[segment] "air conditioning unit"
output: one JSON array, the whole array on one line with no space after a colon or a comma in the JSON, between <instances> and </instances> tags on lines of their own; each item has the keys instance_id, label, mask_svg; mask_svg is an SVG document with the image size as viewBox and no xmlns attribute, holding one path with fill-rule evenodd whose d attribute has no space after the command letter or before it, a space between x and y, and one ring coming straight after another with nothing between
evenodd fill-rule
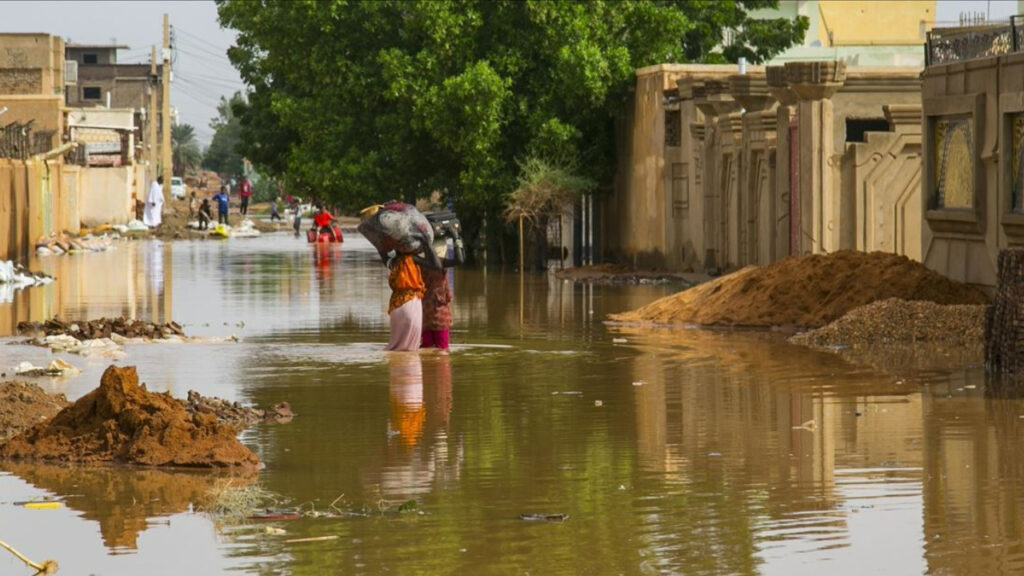
<instances>
[{"instance_id":1,"label":"air conditioning unit","mask_svg":"<svg viewBox=\"0 0 1024 576\"><path fill-rule=\"evenodd\" d=\"M65 85L70 86L77 85L78 75L78 62L74 60L65 60Z\"/></svg>"}]
</instances>

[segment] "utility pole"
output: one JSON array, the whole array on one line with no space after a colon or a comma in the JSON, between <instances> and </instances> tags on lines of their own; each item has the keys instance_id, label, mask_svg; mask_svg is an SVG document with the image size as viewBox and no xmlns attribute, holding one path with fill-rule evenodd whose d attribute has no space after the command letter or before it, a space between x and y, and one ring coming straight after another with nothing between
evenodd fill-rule
<instances>
[{"instance_id":1,"label":"utility pole","mask_svg":"<svg viewBox=\"0 0 1024 576\"><path fill-rule=\"evenodd\" d=\"M157 175L158 156L157 129L157 122L159 117L157 107L157 53L156 46L152 45L150 80L148 123L148 130L146 138L147 150L146 157L148 161L147 174L151 180L155 180Z\"/></svg>"},{"instance_id":2,"label":"utility pole","mask_svg":"<svg viewBox=\"0 0 1024 576\"><path fill-rule=\"evenodd\" d=\"M164 13L163 21L162 79L163 83L162 90L162 156L163 194L165 198L171 198L172 157L171 150L170 88L171 58L170 44L169 21L168 14Z\"/></svg>"}]
</instances>

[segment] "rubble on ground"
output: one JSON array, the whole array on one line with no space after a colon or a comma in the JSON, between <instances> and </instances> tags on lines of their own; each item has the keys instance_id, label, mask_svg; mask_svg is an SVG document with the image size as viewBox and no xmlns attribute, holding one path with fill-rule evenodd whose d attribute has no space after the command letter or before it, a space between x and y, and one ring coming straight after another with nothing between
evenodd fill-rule
<instances>
[{"instance_id":1,"label":"rubble on ground","mask_svg":"<svg viewBox=\"0 0 1024 576\"><path fill-rule=\"evenodd\" d=\"M252 451L237 440L235 427L219 422L213 414L191 412L186 409L186 403L167 394L149 392L139 381L134 367L110 366L104 373L99 387L64 409L47 421L37 424L0 446L0 458L83 463L106 462L158 466L217 468L256 468L260 460Z\"/></svg>"},{"instance_id":2,"label":"rubble on ground","mask_svg":"<svg viewBox=\"0 0 1024 576\"><path fill-rule=\"evenodd\" d=\"M63 360L58 358L51 361L49 365L45 367L35 366L30 362L24 361L19 363L14 369L14 373L19 376L34 377L46 376L57 377L76 375L82 371Z\"/></svg>"},{"instance_id":3,"label":"rubble on ground","mask_svg":"<svg viewBox=\"0 0 1024 576\"><path fill-rule=\"evenodd\" d=\"M21 381L12 381L8 382L0 382L0 445L30 427L50 419L69 404L64 394L48 394L38 385Z\"/></svg>"},{"instance_id":4,"label":"rubble on ground","mask_svg":"<svg viewBox=\"0 0 1024 576\"><path fill-rule=\"evenodd\" d=\"M97 319L82 321L65 321L55 317L44 322L36 322L22 321L17 324L18 333L36 338L65 335L81 341L112 337L116 335L126 338L165 338L171 336L185 337L181 326L175 322L157 323L123 317Z\"/></svg>"},{"instance_id":5,"label":"rubble on ground","mask_svg":"<svg viewBox=\"0 0 1024 576\"><path fill-rule=\"evenodd\" d=\"M893 298L874 302L855 309L831 323L819 328L792 336L789 341L796 344L818 347L849 347L878 344L906 344L927 342L966 346L979 344L983 341L986 305L942 305L925 301L910 301Z\"/></svg>"},{"instance_id":6,"label":"rubble on ground","mask_svg":"<svg viewBox=\"0 0 1024 576\"><path fill-rule=\"evenodd\" d=\"M826 325L858 307L889 298L928 301L944 305L987 305L987 297L980 290L949 279L904 256L879 252L840 251L830 254L786 258L767 266L747 268L656 301L634 311L610 315L610 320L624 323L693 324L706 326L815 328Z\"/></svg>"},{"instance_id":7,"label":"rubble on ground","mask_svg":"<svg viewBox=\"0 0 1024 576\"><path fill-rule=\"evenodd\" d=\"M281 423L289 422L294 416L290 406L286 401L277 404L269 410L245 407L237 402L232 402L218 398L205 397L191 389L187 395L186 409L191 413L214 415L220 421L241 430L260 422L267 421L275 421Z\"/></svg>"},{"instance_id":8,"label":"rubble on ground","mask_svg":"<svg viewBox=\"0 0 1024 576\"><path fill-rule=\"evenodd\" d=\"M114 241L120 239L120 235L116 233L109 234L105 233L99 236L88 234L77 237L55 234L48 237L41 237L35 242L36 254L41 255L53 255L70 253L106 251L112 249Z\"/></svg>"}]
</instances>

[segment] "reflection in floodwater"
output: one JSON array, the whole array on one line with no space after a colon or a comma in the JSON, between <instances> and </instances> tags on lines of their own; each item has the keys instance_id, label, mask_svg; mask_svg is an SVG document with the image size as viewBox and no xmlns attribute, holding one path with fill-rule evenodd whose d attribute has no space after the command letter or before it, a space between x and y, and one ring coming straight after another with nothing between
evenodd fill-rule
<instances>
[{"instance_id":1,"label":"reflection in floodwater","mask_svg":"<svg viewBox=\"0 0 1024 576\"><path fill-rule=\"evenodd\" d=\"M450 459L448 426L452 402L450 356L446 354L423 354L412 352L392 352L388 354L389 378L388 441L379 479L380 489L384 497L404 498L428 493L439 484L443 486L458 476L459 458Z\"/></svg>"},{"instance_id":2,"label":"reflection in floodwater","mask_svg":"<svg viewBox=\"0 0 1024 576\"><path fill-rule=\"evenodd\" d=\"M98 522L104 544L112 550L133 550L137 548L139 535L151 526L153 518L185 512L205 501L208 495L226 477L208 472L190 472L116 467L70 466L17 462L4 462L0 469L15 474L38 489L48 492L63 500L67 507L80 512L83 518ZM257 480L257 475L253 473L248 475L234 475L229 478L233 485L244 486Z\"/></svg>"},{"instance_id":3,"label":"reflection in floodwater","mask_svg":"<svg viewBox=\"0 0 1024 576\"><path fill-rule=\"evenodd\" d=\"M167 264L171 258L172 244L157 242L120 242L110 251L30 258L29 268L47 273L56 279L52 284L16 291L11 302L0 303L0 336L15 335L18 321L44 321L55 316L75 320L123 316L163 323L172 320L171 294L173 286L171 268Z\"/></svg>"},{"instance_id":4,"label":"reflection in floodwater","mask_svg":"<svg viewBox=\"0 0 1024 576\"><path fill-rule=\"evenodd\" d=\"M925 398L923 415L925 424L924 539L929 572L956 575L1024 573L1024 410L1024 401L1017 399L981 399L984 375L980 369L953 379Z\"/></svg>"},{"instance_id":5,"label":"reflection in floodwater","mask_svg":"<svg viewBox=\"0 0 1024 576\"><path fill-rule=\"evenodd\" d=\"M241 341L224 345L129 346L127 362L138 363L141 379L182 398L188 389L263 407L288 400L298 416L285 426L254 426L241 435L267 465L258 478L266 489L321 512L337 500L342 508L374 510L373 502L416 499L420 515L301 519L283 526L288 536L267 535L261 526L233 527L233 538L215 542L205 561L219 569L235 560L250 571L302 574L465 573L760 575L787 574L1011 574L1024 572L1024 400L986 398L977 349L947 350L923 346L825 352L789 345L782 335L750 332L667 330L605 325L606 314L635 308L671 291L671 287L578 285L546 276L459 268L452 355L381 352L388 333L386 270L371 247L357 236L321 252L300 239L270 234L243 242L126 243L110 254L82 255L92 268L60 271L55 286L29 290L15 307L0 307L0 327L11 330L18 315L43 320L55 309L95 316L144 311L169 315L172 286L175 318L189 332L223 336L238 331ZM123 471L81 471L82 477L57 481L33 468L9 469L38 488L61 495L81 517L42 516L0 501L0 536L20 530L23 521L43 535L25 535L27 549L51 543L51 532L81 530L81 518L99 519L104 544L64 537L67 556L96 573L131 573L132 557L151 569L162 551L194 550L215 533L201 516L179 511L206 489L191 475L169 475L168 482L130 481ZM96 385L84 376L60 384L72 400ZM565 523L525 522L521 514L568 514ZM26 347L0 347L0 365L12 365ZM25 493L12 476L0 473L0 491ZM285 538L339 536L327 543L287 544ZM48 265L79 266L72 256L48 259Z\"/></svg>"}]
</instances>

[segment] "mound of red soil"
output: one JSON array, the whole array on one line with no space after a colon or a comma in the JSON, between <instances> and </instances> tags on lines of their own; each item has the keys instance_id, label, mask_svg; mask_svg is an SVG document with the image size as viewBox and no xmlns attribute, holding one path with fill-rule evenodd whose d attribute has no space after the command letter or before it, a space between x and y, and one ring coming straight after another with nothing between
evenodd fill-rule
<instances>
[{"instance_id":1,"label":"mound of red soil","mask_svg":"<svg viewBox=\"0 0 1024 576\"><path fill-rule=\"evenodd\" d=\"M0 383L0 445L32 426L51 418L69 404L63 394L50 395L37 385L25 382L14 381Z\"/></svg>"},{"instance_id":2,"label":"mound of red soil","mask_svg":"<svg viewBox=\"0 0 1024 576\"><path fill-rule=\"evenodd\" d=\"M980 290L951 280L903 256L879 252L840 251L830 254L787 258L764 267L748 267L712 281L661 299L634 311L609 316L614 321L636 323L719 325L738 327L762 327L787 326L811 328L823 326L841 317L851 310L878 300L893 298L930 301L939 304L987 304L987 297Z\"/></svg>"},{"instance_id":3,"label":"mound of red soil","mask_svg":"<svg viewBox=\"0 0 1024 576\"><path fill-rule=\"evenodd\" d=\"M259 463L257 456L237 440L235 429L218 422L213 414L187 413L185 403L168 395L148 392L139 382L135 368L111 366L105 371L99 387L60 412L50 420L34 426L0 447L0 458L71 462L112 462L144 465L217 468L228 467L256 467Z\"/></svg>"}]
</instances>

